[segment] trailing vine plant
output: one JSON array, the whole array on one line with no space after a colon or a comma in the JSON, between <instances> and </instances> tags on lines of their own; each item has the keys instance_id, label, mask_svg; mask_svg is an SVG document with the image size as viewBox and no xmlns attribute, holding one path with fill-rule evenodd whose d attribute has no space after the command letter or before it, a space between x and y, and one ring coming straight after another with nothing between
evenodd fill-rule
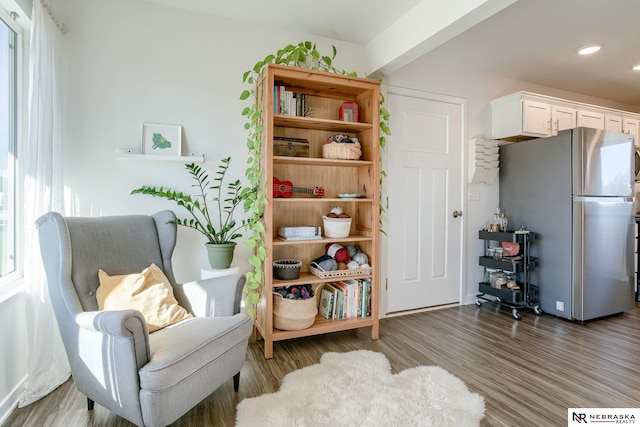
<instances>
[{"instance_id":1,"label":"trailing vine plant","mask_svg":"<svg viewBox=\"0 0 640 427\"><path fill-rule=\"evenodd\" d=\"M253 251L253 255L249 257L249 262L255 270L246 274L247 281L244 289L245 299L249 315L255 319L256 315L255 307L259 302L261 284L263 280L264 262L267 256L265 240L265 229L262 220L264 211L267 201L265 188L266 184L262 179L261 173L262 155L262 133L263 129L262 116L262 103L259 97L259 91L257 87L261 73L268 64L276 64L329 72L353 77L357 77L357 73L337 69L332 65L338 51L333 45L331 56L322 55L317 49L316 44L309 41L305 41L294 45L288 45L277 51L276 55L270 54L244 73L242 79L250 87L241 93L240 100L251 100L251 104L243 109L242 114L246 119L244 126L248 132L247 141L247 146L249 153L245 175L249 182L250 191L245 194L244 205L245 212L250 213L246 226L248 234L245 242ZM381 93L380 104L380 146L384 149L386 145L386 135L391 135L388 125L389 113L382 105L384 98ZM381 184L386 176L385 172L381 170L380 179ZM385 210L380 202L380 212ZM385 234L380 221L380 231Z\"/></svg>"}]
</instances>

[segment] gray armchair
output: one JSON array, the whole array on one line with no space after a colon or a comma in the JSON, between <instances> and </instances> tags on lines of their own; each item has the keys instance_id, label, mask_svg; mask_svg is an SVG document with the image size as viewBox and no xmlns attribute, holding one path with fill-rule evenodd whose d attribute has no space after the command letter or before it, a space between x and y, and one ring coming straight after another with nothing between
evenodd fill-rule
<instances>
[{"instance_id":1,"label":"gray armchair","mask_svg":"<svg viewBox=\"0 0 640 427\"><path fill-rule=\"evenodd\" d=\"M171 260L176 241L176 225L166 223L176 216L170 211L163 211L151 216L137 215L86 218L78 217L64 217L54 212L45 214L36 221L51 300L71 368L73 379L79 391L87 396L90 411L94 401L139 426L165 426L175 421L233 376L236 392L239 385L239 376L252 330L252 320L240 310L240 302L245 281L244 275L226 276L179 285L175 283ZM99 268L111 275L139 273L152 263L161 268L174 288L174 294L180 305L195 316L149 334L145 319L138 310L99 311L96 296Z\"/></svg>"}]
</instances>

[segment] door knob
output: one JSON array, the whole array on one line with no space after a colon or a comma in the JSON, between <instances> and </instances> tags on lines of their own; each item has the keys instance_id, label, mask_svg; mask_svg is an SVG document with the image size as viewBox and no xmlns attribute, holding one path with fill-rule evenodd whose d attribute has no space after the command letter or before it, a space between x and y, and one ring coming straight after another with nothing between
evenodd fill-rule
<instances>
[{"instance_id":1,"label":"door knob","mask_svg":"<svg viewBox=\"0 0 640 427\"><path fill-rule=\"evenodd\" d=\"M456 218L462 216L462 212L457 210L454 210L453 213L453 217Z\"/></svg>"}]
</instances>

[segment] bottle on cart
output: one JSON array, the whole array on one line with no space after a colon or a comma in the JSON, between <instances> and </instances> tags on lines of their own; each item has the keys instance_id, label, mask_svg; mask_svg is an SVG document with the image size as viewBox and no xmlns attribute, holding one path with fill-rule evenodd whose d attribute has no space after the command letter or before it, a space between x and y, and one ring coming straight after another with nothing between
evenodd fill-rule
<instances>
[{"instance_id":1,"label":"bottle on cart","mask_svg":"<svg viewBox=\"0 0 640 427\"><path fill-rule=\"evenodd\" d=\"M490 229L492 232L496 232L501 231L501 228L499 215L496 211L496 213L493 213L493 215Z\"/></svg>"},{"instance_id":2,"label":"bottle on cart","mask_svg":"<svg viewBox=\"0 0 640 427\"><path fill-rule=\"evenodd\" d=\"M498 270L495 274L493 283L492 284L494 288L500 289L504 286L506 285L507 281L505 274L505 272L501 270Z\"/></svg>"},{"instance_id":3,"label":"bottle on cart","mask_svg":"<svg viewBox=\"0 0 640 427\"><path fill-rule=\"evenodd\" d=\"M507 231L508 220L506 214L506 212L502 212L500 215L500 221L501 231Z\"/></svg>"}]
</instances>

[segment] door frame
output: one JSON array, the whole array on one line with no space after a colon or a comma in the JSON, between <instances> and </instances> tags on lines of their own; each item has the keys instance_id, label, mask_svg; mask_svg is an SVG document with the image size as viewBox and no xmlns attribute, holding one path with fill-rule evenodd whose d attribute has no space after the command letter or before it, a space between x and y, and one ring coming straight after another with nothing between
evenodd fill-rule
<instances>
[{"instance_id":1,"label":"door frame","mask_svg":"<svg viewBox=\"0 0 640 427\"><path fill-rule=\"evenodd\" d=\"M461 111L461 142L460 175L462 185L460 205L463 213L461 217L461 241L459 255L461 260L460 267L459 302L442 306L416 309L401 312L387 313L388 256L389 252L388 237L383 234L380 239L380 280L379 317L383 318L434 310L446 307L463 305L467 305L467 288L466 284L467 272L466 245L467 223L467 166L468 151L467 134L467 99L463 98L420 90L382 84L381 91L386 102L390 94L451 103L460 105ZM381 212L382 228L386 230L385 224L389 223L389 218L387 214L388 200L388 187L387 178L381 184L381 205L386 211ZM387 136L387 144L381 153L381 169L389 174L387 152L393 149L393 128L390 128L391 134ZM388 104L382 106L386 109ZM390 116L394 113L389 111Z\"/></svg>"}]
</instances>

